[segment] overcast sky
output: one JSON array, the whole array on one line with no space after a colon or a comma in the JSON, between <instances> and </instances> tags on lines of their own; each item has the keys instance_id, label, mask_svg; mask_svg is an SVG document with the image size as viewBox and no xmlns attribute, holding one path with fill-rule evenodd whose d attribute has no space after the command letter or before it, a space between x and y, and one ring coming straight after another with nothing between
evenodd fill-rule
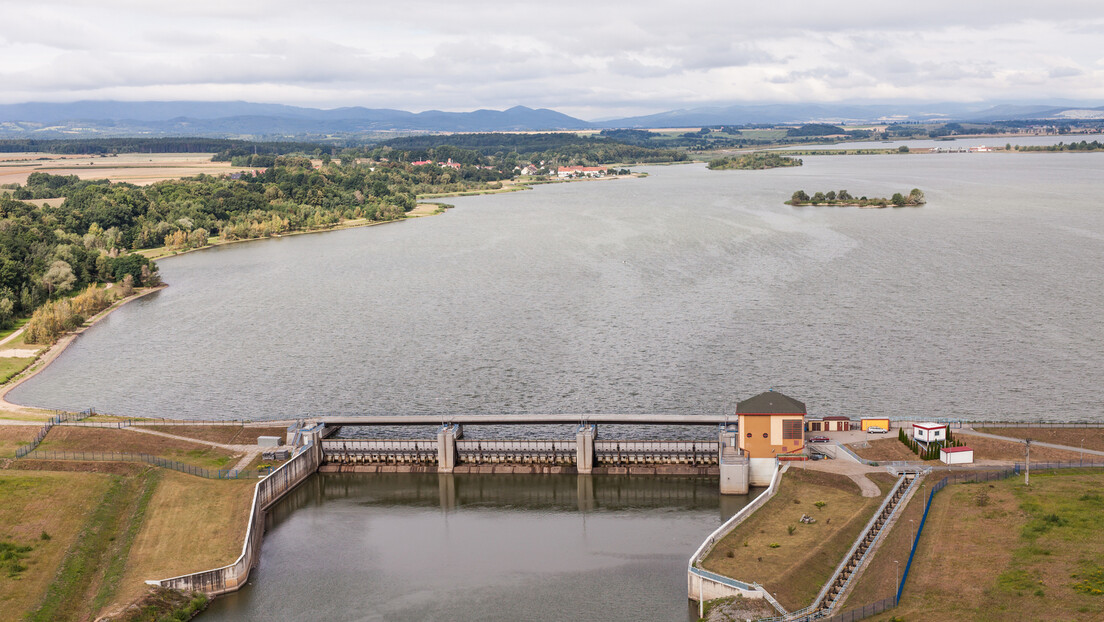
<instances>
[{"instance_id":1,"label":"overcast sky","mask_svg":"<svg viewBox=\"0 0 1104 622\"><path fill-rule=\"evenodd\" d=\"M0 0L0 103L94 99L145 100L241 100L329 108L353 105L411 110L546 107L587 119L656 112L675 108L757 102L1050 100L1062 98L1104 103L1104 1L930 0L924 3L762 0L752 3L738 0L657 2L470 0L387 1L235 0Z\"/></svg>"}]
</instances>

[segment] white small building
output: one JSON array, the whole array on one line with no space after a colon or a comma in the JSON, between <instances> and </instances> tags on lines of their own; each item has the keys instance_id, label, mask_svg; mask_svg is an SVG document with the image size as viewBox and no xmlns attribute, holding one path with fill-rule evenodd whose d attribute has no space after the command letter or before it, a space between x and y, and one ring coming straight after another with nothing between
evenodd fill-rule
<instances>
[{"instance_id":1,"label":"white small building","mask_svg":"<svg viewBox=\"0 0 1104 622\"><path fill-rule=\"evenodd\" d=\"M946 427L944 424L930 423L913 423L914 440L926 443L943 441L946 440Z\"/></svg>"},{"instance_id":2,"label":"white small building","mask_svg":"<svg viewBox=\"0 0 1104 622\"><path fill-rule=\"evenodd\" d=\"M973 451L970 447L964 446L958 447L949 447L941 448L940 453L940 460L946 464L969 464L973 463Z\"/></svg>"}]
</instances>

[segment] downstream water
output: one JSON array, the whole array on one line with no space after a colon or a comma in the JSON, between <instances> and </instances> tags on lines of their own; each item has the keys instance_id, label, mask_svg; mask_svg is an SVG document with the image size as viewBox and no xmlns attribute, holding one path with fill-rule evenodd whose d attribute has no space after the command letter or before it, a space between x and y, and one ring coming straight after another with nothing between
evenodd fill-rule
<instances>
[{"instance_id":1,"label":"downstream water","mask_svg":"<svg viewBox=\"0 0 1104 622\"><path fill-rule=\"evenodd\" d=\"M204 622L295 620L359 621L378 620L610 620L669 621L687 618L686 563L706 535L748 502L751 496L720 497L715 478L617 477L390 474L386 475L320 474L311 478L272 509L259 567L243 590L217 599L201 618Z\"/></svg>"},{"instance_id":2,"label":"downstream water","mask_svg":"<svg viewBox=\"0 0 1104 622\"><path fill-rule=\"evenodd\" d=\"M806 402L811 413L986 420L1103 420L1104 386L1104 154L992 154L909 156L804 157L805 166L793 169L712 172L699 165L648 168L649 178L543 186L507 195L463 198L445 215L392 225L228 246L160 261L168 289L123 308L80 337L49 369L8 396L17 403L141 416L263 418L325 413L732 412L736 401L772 387ZM847 189L856 195L883 196L923 188L930 203L917 209L793 208L782 204L795 190Z\"/></svg>"}]
</instances>

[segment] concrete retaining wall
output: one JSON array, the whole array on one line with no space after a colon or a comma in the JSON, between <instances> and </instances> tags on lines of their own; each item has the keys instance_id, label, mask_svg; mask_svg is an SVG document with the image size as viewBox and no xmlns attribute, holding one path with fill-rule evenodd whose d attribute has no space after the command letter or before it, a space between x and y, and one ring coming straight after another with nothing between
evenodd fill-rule
<instances>
[{"instance_id":1,"label":"concrete retaining wall","mask_svg":"<svg viewBox=\"0 0 1104 622\"><path fill-rule=\"evenodd\" d=\"M779 465L772 477L768 488L706 538L691 558L688 565L688 598L697 601L701 598L708 600L731 596L742 596L750 598L766 598L781 612L780 606L766 591L756 584L749 584L702 569L699 565L717 543L776 494L784 467Z\"/></svg>"},{"instance_id":2,"label":"concrete retaining wall","mask_svg":"<svg viewBox=\"0 0 1104 622\"><path fill-rule=\"evenodd\" d=\"M309 444L304 446L297 455L259 482L255 487L249 522L241 555L235 562L227 566L162 580L149 580L146 584L187 591L204 592L210 596L238 590L248 581L249 574L259 558L261 543L263 539L265 510L309 476L317 471L323 457L320 439L316 433Z\"/></svg>"}]
</instances>

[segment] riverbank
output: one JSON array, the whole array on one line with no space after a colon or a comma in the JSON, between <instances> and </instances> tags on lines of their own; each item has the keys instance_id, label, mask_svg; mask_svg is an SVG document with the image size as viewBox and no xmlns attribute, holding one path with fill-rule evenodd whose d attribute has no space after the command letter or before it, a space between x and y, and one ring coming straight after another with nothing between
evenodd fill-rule
<instances>
[{"instance_id":1,"label":"riverbank","mask_svg":"<svg viewBox=\"0 0 1104 622\"><path fill-rule=\"evenodd\" d=\"M128 303L161 290L167 285L136 290L133 294L117 301L88 320L80 327L64 335L52 346L39 350L34 360L21 372L17 374L0 388L0 417L7 417L11 415L33 416L43 420L48 419L53 413L46 409L20 405L9 402L6 397L13 389L39 373L53 362L79 335L107 317L110 313Z\"/></svg>"}]
</instances>

